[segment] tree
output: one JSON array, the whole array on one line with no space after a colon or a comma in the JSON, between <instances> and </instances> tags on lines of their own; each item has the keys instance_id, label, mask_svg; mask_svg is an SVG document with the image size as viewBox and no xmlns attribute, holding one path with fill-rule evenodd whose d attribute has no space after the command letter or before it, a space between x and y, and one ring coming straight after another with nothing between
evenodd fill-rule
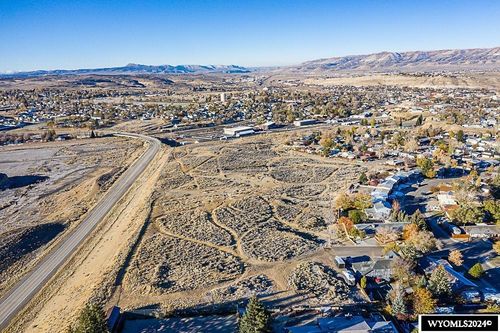
<instances>
[{"instance_id":1,"label":"tree","mask_svg":"<svg viewBox=\"0 0 500 333\"><path fill-rule=\"evenodd\" d=\"M355 209L348 211L348 216L354 224L362 223L360 222L366 221L367 218L365 213L362 211Z\"/></svg>"},{"instance_id":2,"label":"tree","mask_svg":"<svg viewBox=\"0 0 500 333\"><path fill-rule=\"evenodd\" d=\"M74 333L102 333L109 332L107 326L104 310L99 305L93 304L87 304L81 312L78 318L75 326L69 328L69 332Z\"/></svg>"},{"instance_id":3,"label":"tree","mask_svg":"<svg viewBox=\"0 0 500 333\"><path fill-rule=\"evenodd\" d=\"M354 198L354 203L353 201L354 208L361 210L363 210L372 207L372 199L370 195L366 193L357 193Z\"/></svg>"},{"instance_id":4,"label":"tree","mask_svg":"<svg viewBox=\"0 0 500 333\"><path fill-rule=\"evenodd\" d=\"M250 299L248 304L246 308L245 314L243 315L239 324L239 333L259 333L270 332L270 324L271 318L269 314L262 303L254 296L250 298Z\"/></svg>"},{"instance_id":5,"label":"tree","mask_svg":"<svg viewBox=\"0 0 500 333\"><path fill-rule=\"evenodd\" d=\"M335 207L340 210L345 211L352 209L364 210L364 209L372 207L371 197L369 194L361 193L357 193L356 195L352 196L346 193L342 193L337 196L335 203Z\"/></svg>"},{"instance_id":6,"label":"tree","mask_svg":"<svg viewBox=\"0 0 500 333\"><path fill-rule=\"evenodd\" d=\"M485 310L485 313L489 313L496 314L500 313L500 305L499 305L495 303L492 303L488 304Z\"/></svg>"},{"instance_id":7,"label":"tree","mask_svg":"<svg viewBox=\"0 0 500 333\"><path fill-rule=\"evenodd\" d=\"M366 184L368 182L368 178L365 172L362 172L360 175L359 179L359 183L362 184Z\"/></svg>"},{"instance_id":8,"label":"tree","mask_svg":"<svg viewBox=\"0 0 500 333\"><path fill-rule=\"evenodd\" d=\"M433 250L437 247L437 243L436 239L432 233L427 231L420 231L405 241L405 243L414 247L418 251L423 254L429 252Z\"/></svg>"},{"instance_id":9,"label":"tree","mask_svg":"<svg viewBox=\"0 0 500 333\"><path fill-rule=\"evenodd\" d=\"M344 216L341 216L337 221L337 229L343 236L345 233L345 237L347 237L351 232L354 227L354 223L348 218Z\"/></svg>"},{"instance_id":10,"label":"tree","mask_svg":"<svg viewBox=\"0 0 500 333\"><path fill-rule=\"evenodd\" d=\"M415 315L424 314L430 314L434 312L436 305L436 300L432 297L432 293L428 290L424 288L417 288L413 294L413 310Z\"/></svg>"},{"instance_id":11,"label":"tree","mask_svg":"<svg viewBox=\"0 0 500 333\"><path fill-rule=\"evenodd\" d=\"M470 204L462 204L456 209L452 211L451 216L453 220L463 225L471 223L474 224L483 222L484 216L484 211L479 207L474 206Z\"/></svg>"},{"instance_id":12,"label":"tree","mask_svg":"<svg viewBox=\"0 0 500 333\"><path fill-rule=\"evenodd\" d=\"M418 280L417 282L417 286L421 288L426 288L427 284L427 280L425 276L426 275L422 275Z\"/></svg>"},{"instance_id":13,"label":"tree","mask_svg":"<svg viewBox=\"0 0 500 333\"><path fill-rule=\"evenodd\" d=\"M391 264L394 279L402 283L407 283L413 278L414 274L415 263L410 260L402 258L396 258Z\"/></svg>"},{"instance_id":14,"label":"tree","mask_svg":"<svg viewBox=\"0 0 500 333\"><path fill-rule=\"evenodd\" d=\"M403 228L403 239L406 240L407 240L417 235L419 231L419 229L417 225L413 223L412 223L405 225Z\"/></svg>"},{"instance_id":15,"label":"tree","mask_svg":"<svg viewBox=\"0 0 500 333\"><path fill-rule=\"evenodd\" d=\"M479 279L484 274L484 270L481 264L479 263L477 263L471 267L468 272L469 275L475 279Z\"/></svg>"},{"instance_id":16,"label":"tree","mask_svg":"<svg viewBox=\"0 0 500 333\"><path fill-rule=\"evenodd\" d=\"M339 210L343 210L341 211L347 210L351 208L353 204L353 202L350 196L346 193L342 193L338 195L335 201L335 207Z\"/></svg>"},{"instance_id":17,"label":"tree","mask_svg":"<svg viewBox=\"0 0 500 333\"><path fill-rule=\"evenodd\" d=\"M434 170L434 165L431 159L423 157L419 158L417 158L416 164L421 170L425 177L430 178L434 178L436 174Z\"/></svg>"},{"instance_id":18,"label":"tree","mask_svg":"<svg viewBox=\"0 0 500 333\"><path fill-rule=\"evenodd\" d=\"M399 252L400 250L400 246L395 242L390 242L385 245L383 249L383 253L384 255L392 251L395 252Z\"/></svg>"},{"instance_id":19,"label":"tree","mask_svg":"<svg viewBox=\"0 0 500 333\"><path fill-rule=\"evenodd\" d=\"M422 115L419 115L419 116L416 121L416 126L421 126L423 123L423 119Z\"/></svg>"},{"instance_id":20,"label":"tree","mask_svg":"<svg viewBox=\"0 0 500 333\"><path fill-rule=\"evenodd\" d=\"M437 173L436 170L432 169L428 170L424 175L426 175L424 176L431 179L436 177Z\"/></svg>"},{"instance_id":21,"label":"tree","mask_svg":"<svg viewBox=\"0 0 500 333\"><path fill-rule=\"evenodd\" d=\"M487 213L488 217L488 219L498 224L500 224L500 200L488 200L484 202L484 209Z\"/></svg>"},{"instance_id":22,"label":"tree","mask_svg":"<svg viewBox=\"0 0 500 333\"><path fill-rule=\"evenodd\" d=\"M390 301L391 305L391 314L399 319L403 319L407 316L408 312L407 306L404 297L404 291L400 284L397 284L393 292L393 294Z\"/></svg>"},{"instance_id":23,"label":"tree","mask_svg":"<svg viewBox=\"0 0 500 333\"><path fill-rule=\"evenodd\" d=\"M421 230L425 230L427 229L427 225L425 221L425 219L423 215L419 209L417 209L410 217L410 222L417 225L420 231Z\"/></svg>"},{"instance_id":24,"label":"tree","mask_svg":"<svg viewBox=\"0 0 500 333\"><path fill-rule=\"evenodd\" d=\"M464 142L464 134L463 130L459 130L456 135L456 137L457 141L462 142Z\"/></svg>"},{"instance_id":25,"label":"tree","mask_svg":"<svg viewBox=\"0 0 500 333\"><path fill-rule=\"evenodd\" d=\"M461 266L463 263L463 257L460 251L458 250L451 250L448 257L448 261L452 263L453 265L457 266Z\"/></svg>"},{"instance_id":26,"label":"tree","mask_svg":"<svg viewBox=\"0 0 500 333\"><path fill-rule=\"evenodd\" d=\"M377 228L377 229L375 238L382 244L386 244L388 243L397 241L399 238L399 233L395 232L393 229L386 227Z\"/></svg>"},{"instance_id":27,"label":"tree","mask_svg":"<svg viewBox=\"0 0 500 333\"><path fill-rule=\"evenodd\" d=\"M436 298L445 297L451 295L451 285L449 276L445 269L441 264L435 268L430 277L429 282L429 289Z\"/></svg>"},{"instance_id":28,"label":"tree","mask_svg":"<svg viewBox=\"0 0 500 333\"><path fill-rule=\"evenodd\" d=\"M403 243L400 247L400 251L402 258L403 258L410 261L415 261L421 254L413 245L406 242L407 243Z\"/></svg>"},{"instance_id":29,"label":"tree","mask_svg":"<svg viewBox=\"0 0 500 333\"><path fill-rule=\"evenodd\" d=\"M327 149L331 149L332 148L334 143L331 137L327 136L324 136L319 142L322 147Z\"/></svg>"},{"instance_id":30,"label":"tree","mask_svg":"<svg viewBox=\"0 0 500 333\"><path fill-rule=\"evenodd\" d=\"M489 184L491 189L491 193L494 199L500 199L500 173L491 180Z\"/></svg>"},{"instance_id":31,"label":"tree","mask_svg":"<svg viewBox=\"0 0 500 333\"><path fill-rule=\"evenodd\" d=\"M363 275L360 280L360 286L362 289L366 289L367 285L367 280L366 276Z\"/></svg>"},{"instance_id":32,"label":"tree","mask_svg":"<svg viewBox=\"0 0 500 333\"><path fill-rule=\"evenodd\" d=\"M47 141L54 141L56 137L56 133L55 130L51 129L47 131L45 131L42 135L42 140Z\"/></svg>"},{"instance_id":33,"label":"tree","mask_svg":"<svg viewBox=\"0 0 500 333\"><path fill-rule=\"evenodd\" d=\"M410 138L406 143L404 147L406 152L415 152L419 147L419 145L416 139L414 138Z\"/></svg>"}]
</instances>

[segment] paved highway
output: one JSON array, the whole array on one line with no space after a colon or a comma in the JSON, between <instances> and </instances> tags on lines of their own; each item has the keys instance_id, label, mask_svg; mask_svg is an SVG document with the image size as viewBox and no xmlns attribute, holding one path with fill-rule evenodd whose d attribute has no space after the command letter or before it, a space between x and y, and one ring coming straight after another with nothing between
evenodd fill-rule
<instances>
[{"instance_id":1,"label":"paved highway","mask_svg":"<svg viewBox=\"0 0 500 333\"><path fill-rule=\"evenodd\" d=\"M156 139L138 134L120 133L114 135L132 137L142 139L150 143L149 147L145 153L129 167L88 214L86 218L66 237L28 273L15 285L11 289L5 296L0 299L0 330L4 329L10 321L34 296L38 292L42 289L47 282L57 271L74 253L90 234L95 227L99 224L112 208L124 195L142 173L159 151L161 146L160 142Z\"/></svg>"}]
</instances>

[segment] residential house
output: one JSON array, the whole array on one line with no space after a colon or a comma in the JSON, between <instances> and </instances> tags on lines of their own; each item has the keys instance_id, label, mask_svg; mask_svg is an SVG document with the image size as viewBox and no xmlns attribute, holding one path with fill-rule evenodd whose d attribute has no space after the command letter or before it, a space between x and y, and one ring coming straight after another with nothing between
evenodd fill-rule
<instances>
[{"instance_id":1,"label":"residential house","mask_svg":"<svg viewBox=\"0 0 500 333\"><path fill-rule=\"evenodd\" d=\"M391 212L391 205L386 201L382 199L381 200L381 195L385 195L382 193L378 194L375 194L378 196L374 197L377 201L372 205L374 206L365 210L365 211L368 216L374 219L380 220L384 220L388 218L390 216ZM373 191L372 194L373 196Z\"/></svg>"},{"instance_id":2,"label":"residential house","mask_svg":"<svg viewBox=\"0 0 500 333\"><path fill-rule=\"evenodd\" d=\"M354 316L344 316L321 318L317 319L316 323L312 323L307 325L286 328L286 331L290 333L349 333L396 333L398 332L394 324L390 321L385 320L381 315L373 314L371 316L366 318L358 315Z\"/></svg>"},{"instance_id":3,"label":"residential house","mask_svg":"<svg viewBox=\"0 0 500 333\"><path fill-rule=\"evenodd\" d=\"M390 281L393 273L392 264L393 260L398 255L392 252L384 257L376 258L372 258L368 256L363 256L351 258L351 267L354 272L359 276L365 276L373 279L380 280Z\"/></svg>"},{"instance_id":4,"label":"residential house","mask_svg":"<svg viewBox=\"0 0 500 333\"><path fill-rule=\"evenodd\" d=\"M430 276L435 269L440 265L444 267L449 276L449 279L452 286L452 290L456 292L460 292L471 288L475 289L479 287L475 283L468 279L461 273L456 271L450 264L447 260L443 259L437 259L429 257L422 257L419 261L419 265L426 275Z\"/></svg>"}]
</instances>

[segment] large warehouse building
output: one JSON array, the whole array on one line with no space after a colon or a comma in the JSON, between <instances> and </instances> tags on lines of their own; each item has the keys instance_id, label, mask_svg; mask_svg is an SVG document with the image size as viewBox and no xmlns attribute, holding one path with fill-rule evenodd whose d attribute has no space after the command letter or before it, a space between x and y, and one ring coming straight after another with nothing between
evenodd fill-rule
<instances>
[{"instance_id":1,"label":"large warehouse building","mask_svg":"<svg viewBox=\"0 0 500 333\"><path fill-rule=\"evenodd\" d=\"M239 127L225 128L224 129L224 135L234 137L240 137L242 136L254 134L255 130L251 127L245 126L237 126Z\"/></svg>"}]
</instances>

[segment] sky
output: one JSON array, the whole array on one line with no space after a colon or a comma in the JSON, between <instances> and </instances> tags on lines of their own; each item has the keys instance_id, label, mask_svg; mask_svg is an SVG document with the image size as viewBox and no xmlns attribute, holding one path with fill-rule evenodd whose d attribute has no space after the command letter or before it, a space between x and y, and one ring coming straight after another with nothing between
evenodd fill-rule
<instances>
[{"instance_id":1,"label":"sky","mask_svg":"<svg viewBox=\"0 0 500 333\"><path fill-rule=\"evenodd\" d=\"M303 0L165 0L161 1L93 0L52 1L46 0L0 0L0 72L21 71L40 69L67 69L121 66L131 63L154 65L167 64L233 64L247 66L267 66L296 64L304 61L337 56L374 53L384 51L399 51L494 47L500 46L500 0L431 0L370 0Z\"/></svg>"}]
</instances>

